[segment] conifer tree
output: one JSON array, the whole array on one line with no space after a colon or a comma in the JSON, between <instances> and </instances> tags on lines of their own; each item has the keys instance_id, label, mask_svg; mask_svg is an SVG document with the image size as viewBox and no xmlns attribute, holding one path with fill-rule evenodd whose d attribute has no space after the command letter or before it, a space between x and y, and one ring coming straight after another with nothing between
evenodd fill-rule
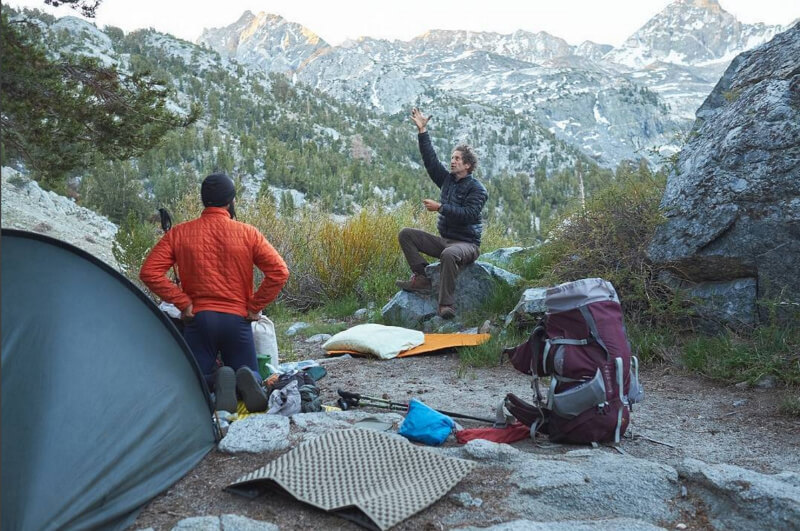
<instances>
[{"instance_id":1,"label":"conifer tree","mask_svg":"<svg viewBox=\"0 0 800 531\"><path fill-rule=\"evenodd\" d=\"M49 53L43 44L41 31L36 25L20 19L11 20L4 7L0 19L0 62L3 66L0 87L2 130L0 138L4 163L10 160L23 159L34 171L34 176L49 188L63 189L68 171L88 165L97 153L111 160L120 160L139 155L156 145L164 134L175 127L188 125L196 120L200 109L195 106L185 118L166 109L168 90L164 84L152 78L146 72L126 75L91 58Z\"/></svg>"}]
</instances>

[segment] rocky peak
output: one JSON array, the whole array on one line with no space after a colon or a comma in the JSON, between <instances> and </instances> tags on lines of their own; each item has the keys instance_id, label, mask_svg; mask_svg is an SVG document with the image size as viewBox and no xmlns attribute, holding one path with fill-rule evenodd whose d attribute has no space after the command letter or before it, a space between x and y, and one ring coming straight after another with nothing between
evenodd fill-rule
<instances>
[{"instance_id":1,"label":"rocky peak","mask_svg":"<svg viewBox=\"0 0 800 531\"><path fill-rule=\"evenodd\" d=\"M783 28L779 26L769 26L762 24L743 24L722 8L716 0L676 0L655 16L626 40L623 45L606 55L607 60L635 68L640 68L656 61L681 65L701 65L727 61L740 52L767 40Z\"/></svg>"},{"instance_id":2,"label":"rocky peak","mask_svg":"<svg viewBox=\"0 0 800 531\"><path fill-rule=\"evenodd\" d=\"M712 11L720 12L724 11L720 5L717 0L676 0L672 5L680 5L684 6Z\"/></svg>"},{"instance_id":3,"label":"rocky peak","mask_svg":"<svg viewBox=\"0 0 800 531\"><path fill-rule=\"evenodd\" d=\"M576 46L573 53L578 56L585 57L594 61L598 61L602 60L603 56L612 50L613 46L606 44L600 44L587 40Z\"/></svg>"},{"instance_id":4,"label":"rocky peak","mask_svg":"<svg viewBox=\"0 0 800 531\"><path fill-rule=\"evenodd\" d=\"M206 45L227 57L232 58L244 63L254 65L268 71L287 72L294 71L310 57L329 45L315 33L302 25L289 21L278 15L261 12L255 15L250 11L245 11L237 21L225 27L205 29L198 40L198 44Z\"/></svg>"},{"instance_id":5,"label":"rocky peak","mask_svg":"<svg viewBox=\"0 0 800 531\"><path fill-rule=\"evenodd\" d=\"M482 51L510 57L518 60L535 63L569 55L573 53L573 48L565 40L542 31L536 33L520 30L510 34L502 34L490 32L455 31L451 30L431 30L414 39L409 43L412 49L417 52L433 47L453 53L461 53L467 51Z\"/></svg>"}]
</instances>

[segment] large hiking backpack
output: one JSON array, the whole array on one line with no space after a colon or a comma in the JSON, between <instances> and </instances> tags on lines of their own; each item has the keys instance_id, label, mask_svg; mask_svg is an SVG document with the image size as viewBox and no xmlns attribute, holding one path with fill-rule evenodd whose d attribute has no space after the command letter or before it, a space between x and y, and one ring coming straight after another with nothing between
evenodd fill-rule
<instances>
[{"instance_id":1,"label":"large hiking backpack","mask_svg":"<svg viewBox=\"0 0 800 531\"><path fill-rule=\"evenodd\" d=\"M638 379L638 361L631 353L623 323L621 306L614 287L603 279L591 278L559 285L547 290L545 299L546 315L536 327L527 341L504 351L516 369L531 376L535 404L529 404L510 393L504 402L505 408L520 421L530 426L532 436L537 432L547 433L552 442L585 443L619 441L628 426L632 404L642 399L643 391ZM540 395L538 378L550 375L551 381L546 401Z\"/></svg>"}]
</instances>

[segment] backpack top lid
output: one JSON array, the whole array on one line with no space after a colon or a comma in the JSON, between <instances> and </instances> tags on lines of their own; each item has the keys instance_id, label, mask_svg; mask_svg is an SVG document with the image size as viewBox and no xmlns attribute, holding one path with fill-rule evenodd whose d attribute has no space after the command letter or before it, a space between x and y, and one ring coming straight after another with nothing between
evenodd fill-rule
<instances>
[{"instance_id":1,"label":"backpack top lid","mask_svg":"<svg viewBox=\"0 0 800 531\"><path fill-rule=\"evenodd\" d=\"M548 313L561 312L572 310L588 304L606 301L612 301L620 304L616 291L611 283L600 278L589 278L565 283L546 289L545 303Z\"/></svg>"}]
</instances>

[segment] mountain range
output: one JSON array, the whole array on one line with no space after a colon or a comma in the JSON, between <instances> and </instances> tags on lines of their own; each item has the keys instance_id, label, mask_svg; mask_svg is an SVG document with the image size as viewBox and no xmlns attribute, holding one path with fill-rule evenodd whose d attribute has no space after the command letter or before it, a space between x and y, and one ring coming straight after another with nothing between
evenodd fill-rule
<instances>
[{"instance_id":1,"label":"mountain range","mask_svg":"<svg viewBox=\"0 0 800 531\"><path fill-rule=\"evenodd\" d=\"M343 101L392 115L418 103L437 115L437 96L444 92L470 101L504 108L538 123L604 166L614 166L623 159L654 158L679 148L675 135L689 127L698 108L735 55L769 40L788 26L742 23L713 0L677 0L661 10L617 48L588 41L575 46L556 36L520 30L510 34L433 30L408 41L391 41L364 37L332 47L310 29L276 15L246 12L230 26L205 30L197 41L238 62L264 71L282 73Z\"/></svg>"}]
</instances>

